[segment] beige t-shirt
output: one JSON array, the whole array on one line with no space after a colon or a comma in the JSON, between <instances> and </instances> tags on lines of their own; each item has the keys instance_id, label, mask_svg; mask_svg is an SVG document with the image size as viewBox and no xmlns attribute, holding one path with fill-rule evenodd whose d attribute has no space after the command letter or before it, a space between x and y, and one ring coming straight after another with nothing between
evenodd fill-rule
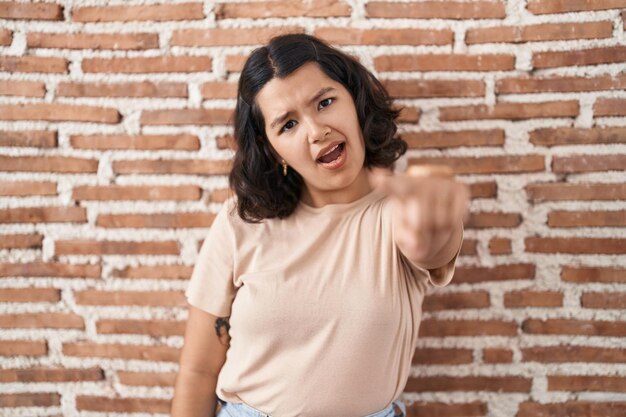
<instances>
[{"instance_id":1,"label":"beige t-shirt","mask_svg":"<svg viewBox=\"0 0 626 417\"><path fill-rule=\"evenodd\" d=\"M225 401L247 404L269 415L283 417L364 416L385 408L403 392L408 378L421 320L421 306L427 285L446 286L452 278L457 252L446 275L438 279L431 277L427 270L414 266L403 256L393 241L390 200L380 189L375 190L352 203L332 204L317 208L300 203L292 215L285 219L267 219L256 225L243 222L232 208L235 196L228 199L218 214L202 247L186 292L189 303L216 316L230 316L230 344L225 363L218 377L216 394Z\"/></svg>"}]
</instances>

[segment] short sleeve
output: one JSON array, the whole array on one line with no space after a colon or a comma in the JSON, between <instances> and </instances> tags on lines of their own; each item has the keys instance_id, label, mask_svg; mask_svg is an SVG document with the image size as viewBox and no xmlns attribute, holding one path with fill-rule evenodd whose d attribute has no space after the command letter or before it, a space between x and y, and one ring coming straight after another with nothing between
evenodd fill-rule
<instances>
[{"instance_id":1,"label":"short sleeve","mask_svg":"<svg viewBox=\"0 0 626 417\"><path fill-rule=\"evenodd\" d=\"M454 257L449 261L445 268L444 272L440 275L435 275L429 270L429 280L432 285L436 287L443 287L448 285L451 281L453 277L455 271L456 261L461 250L464 237L464 229L462 225L462 231L461 242Z\"/></svg>"},{"instance_id":2,"label":"short sleeve","mask_svg":"<svg viewBox=\"0 0 626 417\"><path fill-rule=\"evenodd\" d=\"M190 304L218 317L225 317L230 316L231 308L237 289L233 281L235 242L232 226L229 220L229 209L233 200L229 199L222 206L215 218L205 239L202 244L185 293L186 298Z\"/></svg>"},{"instance_id":3,"label":"short sleeve","mask_svg":"<svg viewBox=\"0 0 626 417\"><path fill-rule=\"evenodd\" d=\"M400 255L410 270L413 276L428 278L428 283L436 287L443 287L448 285L452 280L455 271L456 261L461 250L464 237L464 230L462 227L462 232L461 241L454 257L450 260L441 274L436 275L431 271L418 266L413 263L399 250L398 251Z\"/></svg>"}]
</instances>

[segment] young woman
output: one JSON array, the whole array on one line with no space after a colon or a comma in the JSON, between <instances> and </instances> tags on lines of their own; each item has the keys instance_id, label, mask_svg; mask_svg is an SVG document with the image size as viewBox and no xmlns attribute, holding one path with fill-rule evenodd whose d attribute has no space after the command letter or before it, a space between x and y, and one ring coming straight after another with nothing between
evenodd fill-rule
<instances>
[{"instance_id":1,"label":"young woman","mask_svg":"<svg viewBox=\"0 0 626 417\"><path fill-rule=\"evenodd\" d=\"M443 286L451 281L463 237L463 225L469 201L467 186L454 180L448 169L423 167L417 176L393 175L396 160L406 152L407 144L395 136L398 111L391 108L391 100L379 81L354 59L314 37L302 33L274 37L267 46L254 50L244 65L239 81L234 133L238 145L229 179L233 194L221 208L203 244L186 292L189 314L172 407L172 417L213 416L219 401L219 416L348 417L405 415L405 405L398 400L407 382L421 318L421 304L428 285Z\"/></svg>"}]
</instances>

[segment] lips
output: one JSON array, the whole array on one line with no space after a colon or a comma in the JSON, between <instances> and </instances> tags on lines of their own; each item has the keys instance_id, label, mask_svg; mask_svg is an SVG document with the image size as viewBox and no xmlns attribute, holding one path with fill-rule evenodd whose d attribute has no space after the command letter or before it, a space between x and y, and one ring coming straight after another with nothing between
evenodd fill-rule
<instances>
[{"instance_id":1,"label":"lips","mask_svg":"<svg viewBox=\"0 0 626 417\"><path fill-rule=\"evenodd\" d=\"M318 154L316 158L317 161L324 155L334 148L336 146L339 144L344 143L341 141L336 141L334 142L333 142L329 145L321 150Z\"/></svg>"}]
</instances>

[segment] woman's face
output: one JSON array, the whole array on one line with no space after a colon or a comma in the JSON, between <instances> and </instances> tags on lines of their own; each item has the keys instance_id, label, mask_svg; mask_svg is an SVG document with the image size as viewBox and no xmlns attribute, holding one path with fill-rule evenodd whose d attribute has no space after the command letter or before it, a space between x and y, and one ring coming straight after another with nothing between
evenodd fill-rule
<instances>
[{"instance_id":1,"label":"woman's face","mask_svg":"<svg viewBox=\"0 0 626 417\"><path fill-rule=\"evenodd\" d=\"M353 99L349 91L341 84L328 77L315 62L308 62L284 79L273 78L259 92L256 99L265 120L265 131L271 145L278 155L277 165L283 158L292 170L297 171L304 179L305 187L302 199L306 204L318 207L330 203L350 202L361 197L371 190L366 169L363 166L365 155L365 145ZM340 142L344 143L344 153L339 160L345 159L341 166L333 168L318 161L321 152L329 146Z\"/></svg>"}]
</instances>

